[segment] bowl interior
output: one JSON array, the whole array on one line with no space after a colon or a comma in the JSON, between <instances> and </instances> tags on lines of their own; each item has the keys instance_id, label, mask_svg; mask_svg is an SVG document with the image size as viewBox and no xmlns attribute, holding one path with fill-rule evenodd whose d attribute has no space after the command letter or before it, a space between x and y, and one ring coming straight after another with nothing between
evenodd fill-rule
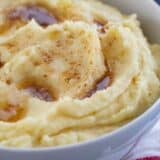
<instances>
[{"instance_id":1,"label":"bowl interior","mask_svg":"<svg viewBox=\"0 0 160 160\"><path fill-rule=\"evenodd\" d=\"M129 13L130 14L135 13L138 15L138 19L140 20L143 30L149 41L153 43L160 43L160 34L159 30L160 26L160 6L153 0L145 0L145 2L142 0L122 0L124 1L116 0L102 0L103 2L107 2L107 3L117 7L122 11L125 13Z\"/></svg>"}]
</instances>

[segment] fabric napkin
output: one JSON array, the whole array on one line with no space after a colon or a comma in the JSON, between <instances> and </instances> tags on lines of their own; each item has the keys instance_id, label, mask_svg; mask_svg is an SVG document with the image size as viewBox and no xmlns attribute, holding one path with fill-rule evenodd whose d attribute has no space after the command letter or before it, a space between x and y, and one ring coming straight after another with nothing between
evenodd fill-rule
<instances>
[{"instance_id":1,"label":"fabric napkin","mask_svg":"<svg viewBox=\"0 0 160 160\"><path fill-rule=\"evenodd\" d=\"M125 160L160 160L160 119L155 126L147 133L143 136L141 140L139 140L139 141L136 145L134 149L126 156Z\"/></svg>"}]
</instances>

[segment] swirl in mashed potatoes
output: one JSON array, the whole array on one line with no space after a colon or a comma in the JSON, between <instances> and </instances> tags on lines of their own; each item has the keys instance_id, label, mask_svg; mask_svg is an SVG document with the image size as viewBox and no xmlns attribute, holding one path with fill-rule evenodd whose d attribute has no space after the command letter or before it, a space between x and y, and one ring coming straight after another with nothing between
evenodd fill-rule
<instances>
[{"instance_id":1,"label":"swirl in mashed potatoes","mask_svg":"<svg viewBox=\"0 0 160 160\"><path fill-rule=\"evenodd\" d=\"M136 15L123 15L117 10L109 6L93 0L9 0L1 0L0 3L0 144L5 146L16 147L45 147L77 143L83 141L89 140L112 131L118 128L132 120L147 110L160 96L160 47L158 44L152 45L149 44L143 34L138 21Z\"/></svg>"}]
</instances>

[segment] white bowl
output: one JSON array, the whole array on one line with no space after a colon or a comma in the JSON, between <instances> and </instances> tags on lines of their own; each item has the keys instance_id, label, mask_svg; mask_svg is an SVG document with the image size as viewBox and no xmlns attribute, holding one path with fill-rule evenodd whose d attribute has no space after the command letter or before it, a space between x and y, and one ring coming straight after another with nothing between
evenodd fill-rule
<instances>
[{"instance_id":1,"label":"white bowl","mask_svg":"<svg viewBox=\"0 0 160 160\"><path fill-rule=\"evenodd\" d=\"M18 149L0 147L0 160L121 160L119 159L125 160L124 156L130 151L137 141L143 134L145 132L152 128L152 127L156 122L160 116L160 98L154 105L143 114L139 117L128 124L117 130L113 132L103 136L99 137L96 139L83 143L61 147L52 148L34 149ZM142 23L145 32L150 41L160 42L160 34L159 30L160 24L160 8L154 1L150 0L109 0L105 0L109 3L119 7L122 10L128 13L137 13Z\"/></svg>"}]
</instances>

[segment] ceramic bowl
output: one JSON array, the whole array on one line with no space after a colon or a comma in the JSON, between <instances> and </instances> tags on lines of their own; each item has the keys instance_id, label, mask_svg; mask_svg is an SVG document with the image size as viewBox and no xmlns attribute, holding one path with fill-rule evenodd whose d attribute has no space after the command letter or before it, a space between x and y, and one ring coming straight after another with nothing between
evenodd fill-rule
<instances>
[{"instance_id":1,"label":"ceramic bowl","mask_svg":"<svg viewBox=\"0 0 160 160\"><path fill-rule=\"evenodd\" d=\"M70 145L61 147L50 148L32 149L20 149L8 148L0 147L0 160L121 160L119 159L125 160L125 156L134 146L140 137L154 125L160 116L160 100L156 100L158 101L152 106L143 114L128 124L117 130L113 132L97 138L91 141L74 145ZM103 1L116 6L126 13L137 13L140 20L142 24L145 34L151 42L160 42L160 34L159 30L160 24L160 7L152 0L110 0Z\"/></svg>"}]
</instances>

